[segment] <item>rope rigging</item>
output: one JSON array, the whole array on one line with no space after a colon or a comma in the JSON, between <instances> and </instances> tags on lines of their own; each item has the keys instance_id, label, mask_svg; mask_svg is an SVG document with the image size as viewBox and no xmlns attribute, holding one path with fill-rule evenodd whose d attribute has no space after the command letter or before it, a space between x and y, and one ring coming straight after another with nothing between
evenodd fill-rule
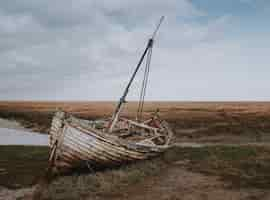
<instances>
[{"instance_id":1,"label":"rope rigging","mask_svg":"<svg viewBox=\"0 0 270 200\"><path fill-rule=\"evenodd\" d=\"M137 112L137 119L139 122L142 118L142 115L143 109L145 98L147 86L149 78L149 74L151 61L152 51L152 45L151 45L147 53L147 56L145 66L144 76L140 93L140 97Z\"/></svg>"},{"instance_id":2,"label":"rope rigging","mask_svg":"<svg viewBox=\"0 0 270 200\"><path fill-rule=\"evenodd\" d=\"M144 102L146 91L149 75L150 64L151 60L153 43L154 39L161 24L164 19L164 16L162 16L152 35L152 36L148 41L147 45L132 75L125 89L123 94L119 100L112 117L112 119L108 126L108 131L112 133L113 128L117 121L122 107L126 100L125 100L127 95L129 91L129 89L138 71L145 57L146 56L147 56L143 82L142 85L140 96L139 104L137 112L137 120L141 120L144 103Z\"/></svg>"}]
</instances>

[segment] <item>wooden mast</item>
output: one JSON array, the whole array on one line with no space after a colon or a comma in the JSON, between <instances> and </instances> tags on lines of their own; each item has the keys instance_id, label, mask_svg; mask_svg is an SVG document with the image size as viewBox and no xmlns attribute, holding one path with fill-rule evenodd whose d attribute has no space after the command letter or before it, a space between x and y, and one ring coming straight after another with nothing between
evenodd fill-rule
<instances>
[{"instance_id":1,"label":"wooden mast","mask_svg":"<svg viewBox=\"0 0 270 200\"><path fill-rule=\"evenodd\" d=\"M150 48L152 48L154 40L154 38L161 24L164 19L164 16L162 16L155 30L152 35L152 36L148 41L147 45L135 69L135 70L132 75L130 80L129 80L128 84L125 89L123 94L120 99L113 114L111 124L110 122L109 128L109 132L112 132L114 126L117 121L123 105L126 101L126 97L129 91L129 89L140 67L145 57L145 56Z\"/></svg>"}]
</instances>

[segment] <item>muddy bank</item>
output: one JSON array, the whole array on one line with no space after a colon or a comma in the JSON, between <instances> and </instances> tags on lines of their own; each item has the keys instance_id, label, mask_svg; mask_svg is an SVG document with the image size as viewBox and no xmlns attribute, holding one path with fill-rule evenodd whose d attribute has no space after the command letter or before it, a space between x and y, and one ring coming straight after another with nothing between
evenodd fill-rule
<instances>
[{"instance_id":1,"label":"muddy bank","mask_svg":"<svg viewBox=\"0 0 270 200\"><path fill-rule=\"evenodd\" d=\"M0 200L8 200L25 199L32 199L30 198L33 192L33 188L26 188L15 190L11 190L4 187L1 187L0 185Z\"/></svg>"},{"instance_id":2,"label":"muddy bank","mask_svg":"<svg viewBox=\"0 0 270 200\"><path fill-rule=\"evenodd\" d=\"M13 120L9 120L0 118L0 128L14 129L19 130L26 130L26 128L25 128L18 122Z\"/></svg>"}]
</instances>

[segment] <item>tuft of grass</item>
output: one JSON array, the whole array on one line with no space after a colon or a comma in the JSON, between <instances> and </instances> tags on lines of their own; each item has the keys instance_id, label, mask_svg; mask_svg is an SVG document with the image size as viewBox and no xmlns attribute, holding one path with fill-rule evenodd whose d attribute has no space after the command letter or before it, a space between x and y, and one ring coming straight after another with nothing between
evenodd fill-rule
<instances>
[{"instance_id":1,"label":"tuft of grass","mask_svg":"<svg viewBox=\"0 0 270 200\"><path fill-rule=\"evenodd\" d=\"M47 191L43 192L42 199L54 199L58 200L67 199L79 199L83 197L92 196L105 198L114 197L121 197L126 188L131 187L142 182L147 178L157 176L164 170L168 167L161 159L157 158L156 159L145 161L139 162L132 164L113 169L108 169L104 171L98 171L94 173L86 174L75 174L68 176L60 177L50 185ZM68 195L72 193L72 196Z\"/></svg>"},{"instance_id":2,"label":"tuft of grass","mask_svg":"<svg viewBox=\"0 0 270 200\"><path fill-rule=\"evenodd\" d=\"M225 181L229 182L232 187L243 187L266 188L270 188L270 148L246 146L236 147L220 146L218 147L190 148L177 148L169 152L166 156L166 160L171 161L169 162L180 160L190 160L186 167L190 170L196 172L200 172L209 175L214 175L219 176Z\"/></svg>"}]
</instances>

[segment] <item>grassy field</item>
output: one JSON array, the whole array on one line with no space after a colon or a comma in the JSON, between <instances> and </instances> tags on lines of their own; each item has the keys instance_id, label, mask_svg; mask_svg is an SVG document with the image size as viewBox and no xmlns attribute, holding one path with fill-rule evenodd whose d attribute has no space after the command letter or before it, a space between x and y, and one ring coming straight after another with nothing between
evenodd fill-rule
<instances>
[{"instance_id":1,"label":"grassy field","mask_svg":"<svg viewBox=\"0 0 270 200\"><path fill-rule=\"evenodd\" d=\"M120 188L124 189L124 187L129 186L144 181L147 176L157 176L164 171L168 170L173 166L177 166L177 162L184 164L186 168L195 172L199 172L208 175L216 175L228 182L230 186L264 188L270 189L270 174L269 170L270 164L270 149L251 147L227 147L222 147L185 148L175 148L170 150L159 158L154 159L149 161L145 161L116 169L108 170L104 172L99 172L93 175L83 176L85 181L94 181L90 184L82 184L85 185L89 185L88 190L99 193L100 195L112 192L117 192L114 189L118 190ZM62 178L63 182L71 182L74 176ZM108 183L111 190L105 192ZM79 177L78 175L78 181L82 181ZM61 182L61 178L57 181ZM77 187L81 187L79 183Z\"/></svg>"},{"instance_id":2,"label":"grassy field","mask_svg":"<svg viewBox=\"0 0 270 200\"><path fill-rule=\"evenodd\" d=\"M221 141L231 142L248 141L270 141L270 108L270 103L266 102L190 102L146 102L143 116L147 117L154 113L157 108L159 108L161 117L169 122L174 130L176 137L179 141L212 141L216 142ZM88 119L94 119L104 117L110 117L115 107L115 102L0 102L0 117L16 120L20 122L27 128L44 133L48 133L52 117L54 113L57 109L61 109L80 117ZM125 105L122 115L129 117L135 117L137 109L137 102L130 102Z\"/></svg>"},{"instance_id":3,"label":"grassy field","mask_svg":"<svg viewBox=\"0 0 270 200\"><path fill-rule=\"evenodd\" d=\"M221 147L187 148L173 148L160 157L154 159L112 169L107 169L102 171L92 172L85 174L75 172L69 175L57 177L42 194L42 199L77 199L89 197L97 197L102 199L111 198L121 199L125 197L126 192L130 188L139 186L152 178L164 182L162 174L171 173L171 169L180 168L184 168L196 173L201 173L210 176L217 176L226 183L230 188L245 188L270 189L270 149L259 147L252 147L248 146L240 147ZM48 157L48 149L44 147L3 146L0 146L0 165L2 170L0 174L0 185L12 188L19 188L32 185L37 182L45 170Z\"/></svg>"},{"instance_id":4,"label":"grassy field","mask_svg":"<svg viewBox=\"0 0 270 200\"><path fill-rule=\"evenodd\" d=\"M23 187L32 185L32 184L36 183L37 179L44 173L47 166L48 157L49 151L49 147L27 146L0 146L0 185L15 189Z\"/></svg>"},{"instance_id":5,"label":"grassy field","mask_svg":"<svg viewBox=\"0 0 270 200\"><path fill-rule=\"evenodd\" d=\"M175 160L180 155L181 159L186 159L191 161L187 166L190 170L197 172L203 173L209 175L215 175L219 176L226 181L230 183L231 186L236 188L243 187L270 188L270 174L269 170L270 164L270 149L266 148L246 146L238 147L218 146L220 147L209 147L197 149L192 148L176 149L174 153L175 155Z\"/></svg>"},{"instance_id":6,"label":"grassy field","mask_svg":"<svg viewBox=\"0 0 270 200\"><path fill-rule=\"evenodd\" d=\"M269 199L268 192L270 188L270 147L245 146L231 147L222 145L217 147L187 148L173 148L158 158L112 169L87 173L75 172L71 174L57 177L54 181L49 184L42 194L41 199L131 199L162 199L166 200L189 199L202 199L201 195L206 199L217 199L212 195L222 196L218 199ZM146 102L144 116L148 117L159 107L161 117L169 122L175 133L175 142L212 142L227 143L270 142L270 103L242 102L221 103L213 102L198 103L178 102ZM86 119L93 119L110 116L114 108L115 103L111 102L0 102L0 117L17 120L25 127L39 132L48 133L52 116L57 109L61 109ZM30 186L36 183L43 174L47 166L48 154L48 147L0 146L0 186L16 189ZM129 102L123 112L123 116L132 117L136 115L137 102ZM235 196L222 195L228 193ZM221 193L216 194L217 190ZM243 193L247 195L242 197Z\"/></svg>"}]
</instances>

